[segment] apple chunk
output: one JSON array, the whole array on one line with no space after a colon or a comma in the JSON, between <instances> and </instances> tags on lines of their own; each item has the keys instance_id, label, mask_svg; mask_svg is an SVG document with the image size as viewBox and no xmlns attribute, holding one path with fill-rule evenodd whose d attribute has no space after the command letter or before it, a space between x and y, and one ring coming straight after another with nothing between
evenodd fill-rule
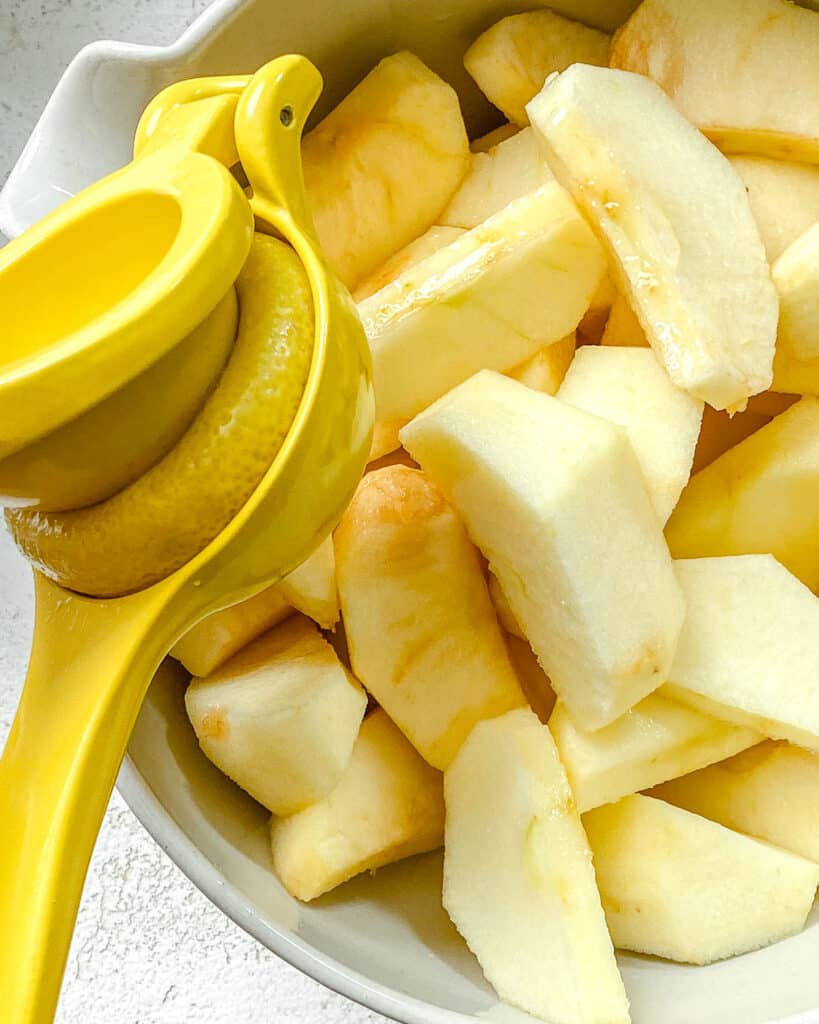
<instances>
[{"instance_id":1,"label":"apple chunk","mask_svg":"<svg viewBox=\"0 0 819 1024\"><path fill-rule=\"evenodd\" d=\"M364 720L347 768L338 785L324 799L287 818L272 818L271 843L275 870L285 888L299 900L310 901L364 871L372 871L403 858L439 848L443 840L444 814L442 776L420 757L384 712L377 709Z\"/></svg>"},{"instance_id":2,"label":"apple chunk","mask_svg":"<svg viewBox=\"0 0 819 1024\"><path fill-rule=\"evenodd\" d=\"M540 89L548 76L577 62L601 65L608 64L610 37L606 34L564 17L550 10L537 10L509 16L502 19L479 36L463 57L465 67L489 100L512 121L524 126L528 123L526 104Z\"/></svg>"},{"instance_id":3,"label":"apple chunk","mask_svg":"<svg viewBox=\"0 0 819 1024\"><path fill-rule=\"evenodd\" d=\"M560 341L539 350L527 360L507 372L507 375L533 389L551 395L556 394L574 358L576 350L576 335L572 333Z\"/></svg>"},{"instance_id":4,"label":"apple chunk","mask_svg":"<svg viewBox=\"0 0 819 1024\"><path fill-rule=\"evenodd\" d=\"M308 619L295 615L244 649L220 669L206 678L193 678L185 697L187 711L203 752L220 769L267 808L277 814L290 814L320 799L336 785L346 768L367 705L366 694L341 665L334 650Z\"/></svg>"},{"instance_id":5,"label":"apple chunk","mask_svg":"<svg viewBox=\"0 0 819 1024\"><path fill-rule=\"evenodd\" d=\"M739 174L745 185L753 214L759 228L769 261L773 262L793 242L819 219L819 167L758 156L737 154L730 157L730 161Z\"/></svg>"},{"instance_id":6,"label":"apple chunk","mask_svg":"<svg viewBox=\"0 0 819 1024\"><path fill-rule=\"evenodd\" d=\"M466 229L471 229L501 210L510 202L535 190L550 181L553 177L540 151L538 140L531 128L526 128L487 152L473 153L470 170L447 207L439 218L440 224Z\"/></svg>"},{"instance_id":7,"label":"apple chunk","mask_svg":"<svg viewBox=\"0 0 819 1024\"><path fill-rule=\"evenodd\" d=\"M302 149L305 184L318 237L332 267L351 290L388 258L429 228L455 191L468 168L469 146L457 95L452 88L409 52L400 52L381 61L322 122L305 136Z\"/></svg>"},{"instance_id":8,"label":"apple chunk","mask_svg":"<svg viewBox=\"0 0 819 1024\"><path fill-rule=\"evenodd\" d=\"M725 760L659 786L651 794L728 827L767 841L813 861L819 863L819 755L783 741L767 741Z\"/></svg>"},{"instance_id":9,"label":"apple chunk","mask_svg":"<svg viewBox=\"0 0 819 1024\"><path fill-rule=\"evenodd\" d=\"M726 758L760 741L762 737L755 730L731 725L684 705L664 694L661 690L650 695L606 728L591 733L580 730L561 703L556 706L548 722L581 813Z\"/></svg>"},{"instance_id":10,"label":"apple chunk","mask_svg":"<svg viewBox=\"0 0 819 1024\"><path fill-rule=\"evenodd\" d=\"M549 81L528 108L532 124L541 135L552 172L569 190L608 249L621 291L634 309L648 339L675 384L718 409L743 406L748 397L771 386L779 304L760 237L741 179L726 159L679 112L656 84L637 74L577 64Z\"/></svg>"},{"instance_id":11,"label":"apple chunk","mask_svg":"<svg viewBox=\"0 0 819 1024\"><path fill-rule=\"evenodd\" d=\"M667 525L666 536L675 558L762 553L771 553L811 589L819 588L819 532L816 511L819 506L819 398L803 398L692 477Z\"/></svg>"},{"instance_id":12,"label":"apple chunk","mask_svg":"<svg viewBox=\"0 0 819 1024\"><path fill-rule=\"evenodd\" d=\"M458 238L464 233L464 229L440 225L434 225L418 238L402 248L377 268L374 272L358 285L354 293L355 302L360 302L384 288L408 269Z\"/></svg>"},{"instance_id":13,"label":"apple chunk","mask_svg":"<svg viewBox=\"0 0 819 1024\"><path fill-rule=\"evenodd\" d=\"M624 428L638 458L653 505L661 523L665 524L689 478L702 420L703 403L675 387L650 349L619 347L587 346L578 351L558 392L558 398L578 408L608 420Z\"/></svg>"},{"instance_id":14,"label":"apple chunk","mask_svg":"<svg viewBox=\"0 0 819 1024\"><path fill-rule=\"evenodd\" d=\"M750 555L733 557L690 559L674 563L687 601L688 612L669 677L672 696L725 720L754 728L768 737L787 740L818 751L819 747L819 599L770 555Z\"/></svg>"},{"instance_id":15,"label":"apple chunk","mask_svg":"<svg viewBox=\"0 0 819 1024\"><path fill-rule=\"evenodd\" d=\"M685 610L667 547L632 447L623 429L490 371L483 371L445 396L401 431L404 446L448 495L499 580L513 612L559 696L579 721L592 730L608 724L666 680Z\"/></svg>"},{"instance_id":16,"label":"apple chunk","mask_svg":"<svg viewBox=\"0 0 819 1024\"><path fill-rule=\"evenodd\" d=\"M338 601L333 544L332 538L328 536L305 562L282 579L279 588L281 595L295 608L312 619L324 629L330 629L338 622L340 613Z\"/></svg>"},{"instance_id":17,"label":"apple chunk","mask_svg":"<svg viewBox=\"0 0 819 1024\"><path fill-rule=\"evenodd\" d=\"M391 284L358 305L372 352L377 421L404 423L443 394L482 368L508 370L534 354L538 349L561 340L577 326L605 270L601 249L564 190L554 182L508 205L501 212L405 272Z\"/></svg>"},{"instance_id":18,"label":"apple chunk","mask_svg":"<svg viewBox=\"0 0 819 1024\"><path fill-rule=\"evenodd\" d=\"M645 0L615 36L611 50L610 65L650 76L667 92L685 116L726 151L763 154L788 160L819 163L819 110L815 101L819 90L819 15L782 0Z\"/></svg>"},{"instance_id":19,"label":"apple chunk","mask_svg":"<svg viewBox=\"0 0 819 1024\"><path fill-rule=\"evenodd\" d=\"M485 582L480 557L456 515L439 490L418 470L394 466L366 475L335 533L339 588L352 670L431 765L446 768L477 721L526 704L511 664Z\"/></svg>"},{"instance_id":20,"label":"apple chunk","mask_svg":"<svg viewBox=\"0 0 819 1024\"><path fill-rule=\"evenodd\" d=\"M593 852L597 879L612 939L617 947L686 963L705 964L767 946L801 930L813 903L819 877L819 865L651 797L634 795L586 814L582 820Z\"/></svg>"},{"instance_id":21,"label":"apple chunk","mask_svg":"<svg viewBox=\"0 0 819 1024\"><path fill-rule=\"evenodd\" d=\"M797 359L803 361L819 358L819 220L791 244L774 263L772 275L780 296L780 315L778 345L783 347Z\"/></svg>"},{"instance_id":22,"label":"apple chunk","mask_svg":"<svg viewBox=\"0 0 819 1024\"><path fill-rule=\"evenodd\" d=\"M554 1024L627 1024L629 1017L627 1000L604 919L587 841L562 767L547 727L530 710L521 710L478 724L445 775L446 822L443 902L448 913L480 963L487 978L503 1000Z\"/></svg>"}]
</instances>

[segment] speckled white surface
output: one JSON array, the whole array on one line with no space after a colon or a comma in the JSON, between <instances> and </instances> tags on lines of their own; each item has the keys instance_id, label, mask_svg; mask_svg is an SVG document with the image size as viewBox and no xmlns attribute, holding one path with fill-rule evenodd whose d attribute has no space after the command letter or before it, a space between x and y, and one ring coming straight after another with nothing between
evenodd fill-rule
<instances>
[{"instance_id":1,"label":"speckled white surface","mask_svg":"<svg viewBox=\"0 0 819 1024\"><path fill-rule=\"evenodd\" d=\"M277 959L241 931L209 903L153 843L116 793L110 806L90 870L58 1016L59 1024L307 1024L373 1024L384 1020L323 989ZM5 177L65 64L84 43L103 37L155 43L171 41L206 4L206 0L0 0L0 183ZM31 589L27 568L10 554L10 542L4 533L0 538L0 748L4 744L25 669L31 625Z\"/></svg>"}]
</instances>

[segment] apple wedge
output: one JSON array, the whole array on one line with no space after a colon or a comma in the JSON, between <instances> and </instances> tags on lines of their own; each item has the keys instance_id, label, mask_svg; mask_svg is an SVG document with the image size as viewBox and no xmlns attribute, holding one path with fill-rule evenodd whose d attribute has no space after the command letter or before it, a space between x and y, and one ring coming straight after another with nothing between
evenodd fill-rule
<instances>
[{"instance_id":1,"label":"apple wedge","mask_svg":"<svg viewBox=\"0 0 819 1024\"><path fill-rule=\"evenodd\" d=\"M640 323L629 302L622 296L618 295L611 307L600 342L604 346L629 347L649 347L649 343Z\"/></svg>"},{"instance_id":2,"label":"apple wedge","mask_svg":"<svg viewBox=\"0 0 819 1024\"><path fill-rule=\"evenodd\" d=\"M560 400L619 425L626 431L639 461L652 503L661 523L665 524L689 479L703 414L703 402L675 387L651 350L646 348L587 346L578 351L557 394Z\"/></svg>"},{"instance_id":3,"label":"apple wedge","mask_svg":"<svg viewBox=\"0 0 819 1024\"><path fill-rule=\"evenodd\" d=\"M577 64L549 81L528 107L530 119L541 136L552 171L571 193L609 251L620 289L634 309L648 339L676 385L717 408L742 408L748 397L771 386L779 301L742 181L726 159L682 115L657 85L641 75Z\"/></svg>"},{"instance_id":4,"label":"apple wedge","mask_svg":"<svg viewBox=\"0 0 819 1024\"><path fill-rule=\"evenodd\" d=\"M343 282L352 290L388 258L431 227L469 169L469 146L457 95L452 88L409 52L400 52L381 61L303 141L302 152L305 185L317 233L327 259Z\"/></svg>"},{"instance_id":5,"label":"apple wedge","mask_svg":"<svg viewBox=\"0 0 819 1024\"><path fill-rule=\"evenodd\" d=\"M576 328L604 272L602 251L565 191L554 181L526 197L516 200L478 227L410 269L358 307L372 351L377 421L403 423L483 367L503 371L514 368L541 348L559 341Z\"/></svg>"},{"instance_id":6,"label":"apple wedge","mask_svg":"<svg viewBox=\"0 0 819 1024\"><path fill-rule=\"evenodd\" d=\"M487 98L513 122L525 126L528 122L526 104L540 89L548 76L577 62L605 66L608 62L610 39L608 35L546 9L512 15L502 19L484 32L467 51L464 57L464 66Z\"/></svg>"},{"instance_id":7,"label":"apple wedge","mask_svg":"<svg viewBox=\"0 0 819 1024\"><path fill-rule=\"evenodd\" d=\"M819 755L783 741L767 741L726 760L666 783L652 791L652 795L728 827L774 844L815 862L819 862Z\"/></svg>"},{"instance_id":8,"label":"apple wedge","mask_svg":"<svg viewBox=\"0 0 819 1024\"><path fill-rule=\"evenodd\" d=\"M170 653L192 676L206 676L221 666L246 645L293 614L294 610L282 594L277 586L273 586L244 601L208 616L190 630L175 644Z\"/></svg>"},{"instance_id":9,"label":"apple wedge","mask_svg":"<svg viewBox=\"0 0 819 1024\"><path fill-rule=\"evenodd\" d=\"M581 730L559 702L548 721L579 809L582 813L724 759L761 741L763 737L754 730L728 724L676 701L661 690L650 695L606 728L591 732Z\"/></svg>"},{"instance_id":10,"label":"apple wedge","mask_svg":"<svg viewBox=\"0 0 819 1024\"><path fill-rule=\"evenodd\" d=\"M439 219L440 224L465 229L471 229L501 210L510 202L532 192L554 179L540 151L538 139L530 127L501 142L494 149L472 154L470 170Z\"/></svg>"},{"instance_id":11,"label":"apple wedge","mask_svg":"<svg viewBox=\"0 0 819 1024\"><path fill-rule=\"evenodd\" d=\"M471 141L470 145L470 149L473 154L489 152L508 139L512 137L521 131L521 126L507 121L483 135Z\"/></svg>"},{"instance_id":12,"label":"apple wedge","mask_svg":"<svg viewBox=\"0 0 819 1024\"><path fill-rule=\"evenodd\" d=\"M411 242L388 259L369 276L359 284L354 293L355 302L360 302L384 288L408 269L457 239L464 233L464 229L440 225L434 225L418 238Z\"/></svg>"},{"instance_id":13,"label":"apple wedge","mask_svg":"<svg viewBox=\"0 0 819 1024\"><path fill-rule=\"evenodd\" d=\"M819 15L785 0L645 0L614 37L610 59L611 66L650 76L666 91L685 116L725 151L762 154L786 160L819 163L819 110L815 101L819 90Z\"/></svg>"},{"instance_id":14,"label":"apple wedge","mask_svg":"<svg viewBox=\"0 0 819 1024\"><path fill-rule=\"evenodd\" d=\"M562 340L539 350L527 360L507 372L508 376L533 389L551 395L556 394L574 358L576 349L576 337L574 332Z\"/></svg>"},{"instance_id":15,"label":"apple wedge","mask_svg":"<svg viewBox=\"0 0 819 1024\"><path fill-rule=\"evenodd\" d=\"M746 189L753 214L759 228L769 261L773 262L793 242L819 219L819 167L758 156L737 154L728 158L742 179Z\"/></svg>"},{"instance_id":16,"label":"apple wedge","mask_svg":"<svg viewBox=\"0 0 819 1024\"><path fill-rule=\"evenodd\" d=\"M332 537L328 536L305 562L281 580L279 587L280 594L292 606L315 621L322 629L329 629L336 625L340 615L337 590L334 553Z\"/></svg>"},{"instance_id":17,"label":"apple wedge","mask_svg":"<svg viewBox=\"0 0 819 1024\"><path fill-rule=\"evenodd\" d=\"M635 795L585 814L583 822L594 857L596 875L610 932L617 947L685 963L705 964L764 947L800 931L812 906L819 878L819 865L794 854L733 831L711 821L651 797Z\"/></svg>"},{"instance_id":18,"label":"apple wedge","mask_svg":"<svg viewBox=\"0 0 819 1024\"><path fill-rule=\"evenodd\" d=\"M425 759L436 768L446 768L477 721L525 705L488 592L478 552L441 492L418 470L395 466L365 476L335 533L339 589L352 670Z\"/></svg>"},{"instance_id":19,"label":"apple wedge","mask_svg":"<svg viewBox=\"0 0 819 1024\"><path fill-rule=\"evenodd\" d=\"M307 618L295 615L251 644L210 676L192 680L185 697L186 709L204 754L222 771L268 809L278 814L291 814L324 797L340 780L349 760L367 704L366 694L340 663L334 650Z\"/></svg>"},{"instance_id":20,"label":"apple wedge","mask_svg":"<svg viewBox=\"0 0 819 1024\"><path fill-rule=\"evenodd\" d=\"M780 313L778 347L783 347L796 359L802 361L819 359L819 220L781 254L772 267L772 276L780 296Z\"/></svg>"},{"instance_id":21,"label":"apple wedge","mask_svg":"<svg viewBox=\"0 0 819 1024\"><path fill-rule=\"evenodd\" d=\"M548 730L528 708L478 724L445 775L446 820L443 905L481 965L486 977L503 1000L553 1024L628 1024L628 1003L605 922L587 841L562 767Z\"/></svg>"},{"instance_id":22,"label":"apple wedge","mask_svg":"<svg viewBox=\"0 0 819 1024\"><path fill-rule=\"evenodd\" d=\"M677 558L760 553L770 552L811 589L819 589L819 534L816 511L819 506L819 398L803 398L693 476L668 523L665 533L673 555Z\"/></svg>"},{"instance_id":23,"label":"apple wedge","mask_svg":"<svg viewBox=\"0 0 819 1024\"><path fill-rule=\"evenodd\" d=\"M819 747L819 599L770 555L750 555L733 557L680 560L674 564L687 601L688 612L669 677L669 695L724 720L757 730L770 738L784 739L817 751Z\"/></svg>"},{"instance_id":24,"label":"apple wedge","mask_svg":"<svg viewBox=\"0 0 819 1024\"><path fill-rule=\"evenodd\" d=\"M348 765L338 785L323 799L293 816L271 820L271 841L274 869L285 888L296 898L308 902L364 871L372 871L403 858L437 849L443 842L444 814L442 776L421 758L384 712L376 709L363 722Z\"/></svg>"},{"instance_id":25,"label":"apple wedge","mask_svg":"<svg viewBox=\"0 0 819 1024\"><path fill-rule=\"evenodd\" d=\"M591 729L604 727L666 680L685 610L666 544L631 444L622 428L487 370L459 386L410 423L400 434L405 447L447 494L499 580L513 612L559 696L579 722Z\"/></svg>"}]
</instances>

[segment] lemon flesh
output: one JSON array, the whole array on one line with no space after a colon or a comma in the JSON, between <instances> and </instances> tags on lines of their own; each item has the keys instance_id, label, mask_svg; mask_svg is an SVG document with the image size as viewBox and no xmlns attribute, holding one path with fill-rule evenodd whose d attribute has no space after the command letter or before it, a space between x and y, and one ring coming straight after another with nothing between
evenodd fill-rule
<instances>
[{"instance_id":1,"label":"lemon flesh","mask_svg":"<svg viewBox=\"0 0 819 1024\"><path fill-rule=\"evenodd\" d=\"M283 242L257 233L247 261L236 282L239 305L239 324L232 354L218 384L179 443L149 471L112 498L90 508L54 514L22 509L6 511L7 519L20 549L41 571L65 587L91 596L116 596L142 589L168 576L196 555L223 529L251 495L278 452L293 421L310 371L314 334L314 316L310 286L304 268L293 250Z\"/></svg>"},{"instance_id":2,"label":"lemon flesh","mask_svg":"<svg viewBox=\"0 0 819 1024\"><path fill-rule=\"evenodd\" d=\"M238 304L233 286L201 324L159 361L111 396L67 424L0 461L0 504L55 512L83 508L107 499L141 476L169 452L187 430L220 376L232 349L238 321Z\"/></svg>"}]
</instances>

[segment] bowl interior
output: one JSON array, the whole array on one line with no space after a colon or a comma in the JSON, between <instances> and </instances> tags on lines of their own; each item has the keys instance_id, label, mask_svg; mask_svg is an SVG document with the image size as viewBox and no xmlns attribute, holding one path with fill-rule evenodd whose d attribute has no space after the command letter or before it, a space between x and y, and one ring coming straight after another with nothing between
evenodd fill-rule
<instances>
[{"instance_id":1,"label":"bowl interior","mask_svg":"<svg viewBox=\"0 0 819 1024\"><path fill-rule=\"evenodd\" d=\"M267 843L267 814L201 756L183 708L184 676L168 662L158 674L140 715L119 782L125 797L157 841L214 902L263 943L317 979L383 1013L412 1024L446 1024L479 1018L512 1023L531 1019L499 1003L441 908L441 855L416 858L353 881L311 905L303 907L285 893L273 874ZM477 34L500 16L539 4L512 0L350 0L289 4L260 0L218 0L178 45L164 50L101 44L84 52L66 74L5 191L2 203L3 224L18 232L71 193L128 160L137 118L151 96L168 82L193 75L249 71L280 52L300 51L316 61L327 85L320 111L338 100L378 58L399 48L411 48L459 89L471 131L489 129L498 119L465 75L460 57ZM771 948L706 968L690 968L632 956L620 958L637 1024L765 1024L799 1014L801 1024L819 1021L811 1009L819 1005L819 916L815 911L805 933ZM636 6L636 0L552 0L552 8L610 30ZM0 549L2 571L16 556Z\"/></svg>"}]
</instances>

